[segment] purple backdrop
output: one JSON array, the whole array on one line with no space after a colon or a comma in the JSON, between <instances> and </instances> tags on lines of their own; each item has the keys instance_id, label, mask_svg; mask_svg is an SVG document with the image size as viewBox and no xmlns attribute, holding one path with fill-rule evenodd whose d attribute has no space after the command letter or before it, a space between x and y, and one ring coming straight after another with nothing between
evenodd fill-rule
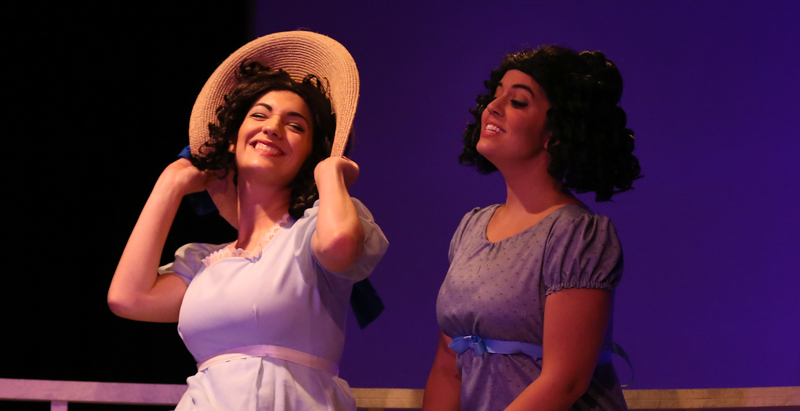
<instances>
[{"instance_id":1,"label":"purple backdrop","mask_svg":"<svg viewBox=\"0 0 800 411\"><path fill-rule=\"evenodd\" d=\"M382 317L362 332L350 319L341 375L356 387L424 387L439 332L435 317L435 298L446 271L448 242L461 217L471 208L504 201L505 191L499 175L486 177L457 164L461 134L483 82L504 53L553 42L580 50L601 49L621 70L626 84L622 104L629 116L645 178L612 203L596 204L591 197L581 197L597 212L611 216L623 242L626 259L625 276L617 292L614 337L629 353L637 370L634 388L684 388L800 385L800 276L794 259L800 249L800 218L794 208L800 196L798 155L800 148L795 122L800 86L798 45L799 2L703 2L625 2L594 4L567 1L550 4L479 2L354 2L336 6L308 1L279 2L258 1L254 10L255 36L301 28L329 35L347 46L360 68L362 93L355 124L356 146L353 156L363 169L353 193L369 206L391 242L389 252L372 278L388 307ZM628 374L626 366L618 365L623 380Z\"/></svg>"}]
</instances>

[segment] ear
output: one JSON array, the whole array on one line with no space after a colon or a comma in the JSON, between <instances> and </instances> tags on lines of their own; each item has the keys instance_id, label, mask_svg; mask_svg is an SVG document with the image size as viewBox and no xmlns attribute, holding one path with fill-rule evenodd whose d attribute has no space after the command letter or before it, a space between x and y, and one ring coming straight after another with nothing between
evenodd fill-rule
<instances>
[{"instance_id":1,"label":"ear","mask_svg":"<svg viewBox=\"0 0 800 411\"><path fill-rule=\"evenodd\" d=\"M236 148L234 143L230 143L228 150L231 153L235 153L235 148Z\"/></svg>"},{"instance_id":2,"label":"ear","mask_svg":"<svg viewBox=\"0 0 800 411\"><path fill-rule=\"evenodd\" d=\"M544 147L546 150L549 149L550 142L552 139L552 131L547 131L547 135L546 140L544 144ZM553 145L557 145L561 142L557 142Z\"/></svg>"}]
</instances>

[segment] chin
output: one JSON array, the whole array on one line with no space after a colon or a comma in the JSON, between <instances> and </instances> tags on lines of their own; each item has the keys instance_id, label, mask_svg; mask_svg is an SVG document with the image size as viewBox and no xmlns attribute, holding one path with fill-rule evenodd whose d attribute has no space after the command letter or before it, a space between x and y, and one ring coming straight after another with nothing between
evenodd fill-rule
<instances>
[{"instance_id":1,"label":"chin","mask_svg":"<svg viewBox=\"0 0 800 411\"><path fill-rule=\"evenodd\" d=\"M244 176L251 177L257 177L265 175L275 174L276 172L273 166L261 164L243 164L241 165L237 165L237 170L240 177Z\"/></svg>"},{"instance_id":2,"label":"chin","mask_svg":"<svg viewBox=\"0 0 800 411\"><path fill-rule=\"evenodd\" d=\"M480 154L488 159L491 155L493 150L491 149L491 145L483 142L483 140L479 140L476 146L476 151Z\"/></svg>"}]
</instances>

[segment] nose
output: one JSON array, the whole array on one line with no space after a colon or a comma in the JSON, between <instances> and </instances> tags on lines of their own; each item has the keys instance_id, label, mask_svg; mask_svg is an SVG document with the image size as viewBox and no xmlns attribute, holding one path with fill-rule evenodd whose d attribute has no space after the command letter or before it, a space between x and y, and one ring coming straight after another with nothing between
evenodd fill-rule
<instances>
[{"instance_id":1,"label":"nose","mask_svg":"<svg viewBox=\"0 0 800 411\"><path fill-rule=\"evenodd\" d=\"M491 114L498 117L503 117L504 112L503 107L502 101L502 97L496 97L486 106L486 110Z\"/></svg>"},{"instance_id":2,"label":"nose","mask_svg":"<svg viewBox=\"0 0 800 411\"><path fill-rule=\"evenodd\" d=\"M279 115L273 115L264 121L264 123L262 127L262 131L265 135L277 138L283 138L283 124Z\"/></svg>"}]
</instances>

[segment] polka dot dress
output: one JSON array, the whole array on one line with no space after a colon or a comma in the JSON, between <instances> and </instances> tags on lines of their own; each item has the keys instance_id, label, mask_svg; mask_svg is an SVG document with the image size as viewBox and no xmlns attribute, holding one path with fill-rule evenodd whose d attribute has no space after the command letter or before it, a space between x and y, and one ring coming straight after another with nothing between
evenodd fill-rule
<instances>
[{"instance_id":1,"label":"polka dot dress","mask_svg":"<svg viewBox=\"0 0 800 411\"><path fill-rule=\"evenodd\" d=\"M615 229L609 218L595 214L580 205L568 205L555 210L538 223L515 235L497 242L490 242L486 236L486 227L498 205L467 212L452 239L449 254L451 264L437 299L437 318L442 331L450 337L476 335L484 338L542 344L545 299L551 293L570 288L587 288L613 290L619 282L622 272L622 250ZM458 356L458 366L462 376L462 410L502 410L540 375L542 361L523 354L484 354L477 357L471 349ZM623 410L627 408L612 364L598 365L587 393L573 406L572 410ZM611 324L602 349L611 348Z\"/></svg>"}]
</instances>

